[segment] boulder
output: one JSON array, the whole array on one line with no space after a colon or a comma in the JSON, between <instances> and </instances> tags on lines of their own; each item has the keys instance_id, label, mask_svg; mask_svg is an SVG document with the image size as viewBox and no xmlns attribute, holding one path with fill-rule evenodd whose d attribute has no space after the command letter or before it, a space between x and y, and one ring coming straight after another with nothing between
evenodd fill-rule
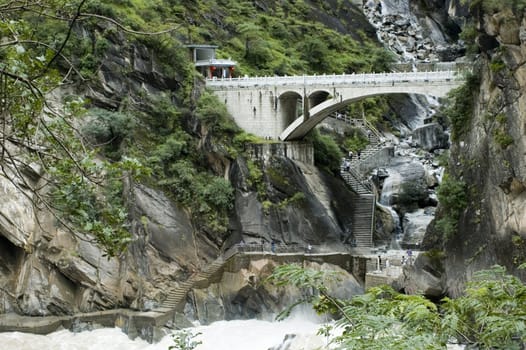
<instances>
[{"instance_id":1,"label":"boulder","mask_svg":"<svg viewBox=\"0 0 526 350\"><path fill-rule=\"evenodd\" d=\"M422 148L427 151L432 151L436 149L444 148L448 148L449 144L449 138L447 134L443 130L442 126L437 123L430 123L418 128L414 130L412 134L412 138L415 143Z\"/></svg>"},{"instance_id":2,"label":"boulder","mask_svg":"<svg viewBox=\"0 0 526 350\"><path fill-rule=\"evenodd\" d=\"M426 231L427 227L434 217L434 211L427 210L423 209L419 209L414 212L406 213L403 218L403 227L404 235L403 239L402 246L415 247L420 246L424 238Z\"/></svg>"},{"instance_id":3,"label":"boulder","mask_svg":"<svg viewBox=\"0 0 526 350\"><path fill-rule=\"evenodd\" d=\"M440 260L431 258L428 254L420 254L416 259L413 265L406 265L404 266L402 275L392 284L395 289L402 290L407 294L422 294L427 297L433 299L437 299L441 298L445 295L445 291L443 271Z\"/></svg>"}]
</instances>

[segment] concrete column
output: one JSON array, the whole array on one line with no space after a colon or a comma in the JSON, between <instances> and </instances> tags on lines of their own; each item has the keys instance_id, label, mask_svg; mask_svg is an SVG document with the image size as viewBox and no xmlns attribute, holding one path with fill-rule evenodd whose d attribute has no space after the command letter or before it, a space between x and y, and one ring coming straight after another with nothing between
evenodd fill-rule
<instances>
[{"instance_id":1,"label":"concrete column","mask_svg":"<svg viewBox=\"0 0 526 350\"><path fill-rule=\"evenodd\" d=\"M307 96L306 95L305 90L304 88L303 101L303 118L305 122L310 116L309 109L310 111L309 104L309 100Z\"/></svg>"}]
</instances>

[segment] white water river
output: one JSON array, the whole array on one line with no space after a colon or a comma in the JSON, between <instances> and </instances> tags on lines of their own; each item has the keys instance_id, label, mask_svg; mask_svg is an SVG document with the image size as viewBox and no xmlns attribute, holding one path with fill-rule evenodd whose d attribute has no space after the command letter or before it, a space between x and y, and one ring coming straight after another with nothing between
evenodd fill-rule
<instances>
[{"instance_id":1,"label":"white water river","mask_svg":"<svg viewBox=\"0 0 526 350\"><path fill-rule=\"evenodd\" d=\"M320 325L310 317L305 315L299 315L281 322L273 322L254 320L220 321L207 326L199 326L191 329L193 334L199 332L203 333L194 339L203 341L195 350L266 350L273 348L277 350L284 341L286 334L296 334L290 347L281 347L290 350L314 350L326 345L325 339L315 335ZM174 344L170 336L166 336L158 343L150 344L139 338L131 341L119 328L104 328L78 333L73 333L67 330L58 331L47 335L38 335L15 332L0 333L0 349L5 350L168 350L169 346Z\"/></svg>"}]
</instances>

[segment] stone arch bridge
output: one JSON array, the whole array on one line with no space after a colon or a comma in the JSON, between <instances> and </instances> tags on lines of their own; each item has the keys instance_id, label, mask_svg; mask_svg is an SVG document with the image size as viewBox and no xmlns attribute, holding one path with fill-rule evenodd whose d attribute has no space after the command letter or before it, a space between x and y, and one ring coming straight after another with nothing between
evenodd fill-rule
<instances>
[{"instance_id":1,"label":"stone arch bridge","mask_svg":"<svg viewBox=\"0 0 526 350\"><path fill-rule=\"evenodd\" d=\"M246 131L261 137L288 141L302 139L308 132L329 115L360 99L387 94L422 94L443 97L452 89L461 85L464 79L463 73L455 70L439 71L330 75L267 77L249 77L206 80L206 86L213 91L226 106L238 125Z\"/></svg>"}]
</instances>

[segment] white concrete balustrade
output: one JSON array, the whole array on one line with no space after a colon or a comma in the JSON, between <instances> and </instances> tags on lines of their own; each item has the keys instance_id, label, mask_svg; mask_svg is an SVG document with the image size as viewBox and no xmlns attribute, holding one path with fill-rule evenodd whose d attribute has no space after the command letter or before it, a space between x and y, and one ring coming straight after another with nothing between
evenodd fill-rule
<instances>
[{"instance_id":1,"label":"white concrete balustrade","mask_svg":"<svg viewBox=\"0 0 526 350\"><path fill-rule=\"evenodd\" d=\"M449 70L447 71L411 72L381 73L326 75L281 76L245 77L217 79L219 78L207 79L206 86L214 90L232 87L280 86L308 85L311 86L329 86L361 84L389 84L405 82L444 82L454 80L463 80L462 74L457 71Z\"/></svg>"}]
</instances>

